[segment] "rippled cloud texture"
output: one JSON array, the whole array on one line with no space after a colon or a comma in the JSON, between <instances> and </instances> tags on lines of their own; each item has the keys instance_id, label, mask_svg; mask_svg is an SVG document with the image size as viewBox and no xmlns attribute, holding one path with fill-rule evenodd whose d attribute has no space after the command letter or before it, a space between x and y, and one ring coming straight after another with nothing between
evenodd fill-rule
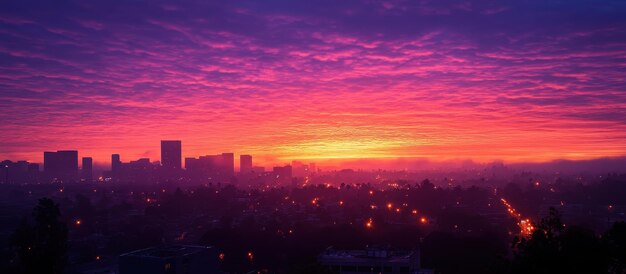
<instances>
[{"instance_id":1,"label":"rippled cloud texture","mask_svg":"<svg viewBox=\"0 0 626 274\"><path fill-rule=\"evenodd\" d=\"M3 1L0 5L0 158L41 161L43 150L74 149L103 163L111 153L121 153L124 161L141 157L159 158L159 139L182 139L185 157L229 151L254 154L257 159L270 163L299 159L420 157L437 160L458 159L521 161L543 161L555 159L585 159L626 155L626 1L233 1L75 1Z\"/></svg>"}]
</instances>

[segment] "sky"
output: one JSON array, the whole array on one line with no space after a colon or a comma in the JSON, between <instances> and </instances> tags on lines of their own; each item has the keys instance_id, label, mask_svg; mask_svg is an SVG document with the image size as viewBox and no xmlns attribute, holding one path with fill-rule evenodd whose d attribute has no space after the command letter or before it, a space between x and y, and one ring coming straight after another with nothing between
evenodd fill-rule
<instances>
[{"instance_id":1,"label":"sky","mask_svg":"<svg viewBox=\"0 0 626 274\"><path fill-rule=\"evenodd\" d=\"M75 149L98 162L109 163L111 153L121 153L123 162L143 157L160 160L159 140L182 139L184 157L231 152L254 155L256 164L286 163L296 158L320 162L327 160L416 158L433 160L470 159L475 161L540 162L558 159L578 160L626 156L626 1L529 0L525 1L354 1L231 1L23 1L0 1L0 159L42 161L44 150Z\"/></svg>"}]
</instances>

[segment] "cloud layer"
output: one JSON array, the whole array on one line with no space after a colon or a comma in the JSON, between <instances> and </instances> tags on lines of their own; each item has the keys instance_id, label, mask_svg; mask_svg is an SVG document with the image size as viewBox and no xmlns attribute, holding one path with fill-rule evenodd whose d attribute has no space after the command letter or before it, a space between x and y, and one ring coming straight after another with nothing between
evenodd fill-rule
<instances>
[{"instance_id":1,"label":"cloud layer","mask_svg":"<svg viewBox=\"0 0 626 274\"><path fill-rule=\"evenodd\" d=\"M0 5L0 148L0 158L41 160L43 150L76 149L105 163L111 153L121 153L124 161L140 157L158 159L160 139L182 139L185 157L229 151L252 154L267 164L295 159L378 158L413 157L439 160L452 159L535 161L622 156L626 154L626 3L622 1L273 1L178 1L174 3L151 1L40 1L3 1Z\"/></svg>"}]
</instances>

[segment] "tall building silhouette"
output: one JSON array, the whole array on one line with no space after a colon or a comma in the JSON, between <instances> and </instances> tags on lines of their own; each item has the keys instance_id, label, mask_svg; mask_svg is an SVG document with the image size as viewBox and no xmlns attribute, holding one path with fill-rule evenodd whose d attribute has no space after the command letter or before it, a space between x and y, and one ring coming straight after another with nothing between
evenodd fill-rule
<instances>
[{"instance_id":1,"label":"tall building silhouette","mask_svg":"<svg viewBox=\"0 0 626 274\"><path fill-rule=\"evenodd\" d=\"M91 157L83 157L82 160L82 172L81 177L84 181L89 183L93 181L93 161Z\"/></svg>"},{"instance_id":2,"label":"tall building silhouette","mask_svg":"<svg viewBox=\"0 0 626 274\"><path fill-rule=\"evenodd\" d=\"M234 175L234 154L232 153L222 153L223 166L224 174L229 179L233 177Z\"/></svg>"},{"instance_id":3,"label":"tall building silhouette","mask_svg":"<svg viewBox=\"0 0 626 274\"><path fill-rule=\"evenodd\" d=\"M72 150L65 150L67 151L44 152L44 172L47 178L51 180L57 180L67 182L77 181L78 171L78 151Z\"/></svg>"},{"instance_id":4,"label":"tall building silhouette","mask_svg":"<svg viewBox=\"0 0 626 274\"><path fill-rule=\"evenodd\" d=\"M120 155L118 154L112 154L111 159L111 170L113 174L117 173L120 171L121 165Z\"/></svg>"},{"instance_id":5,"label":"tall building silhouette","mask_svg":"<svg viewBox=\"0 0 626 274\"><path fill-rule=\"evenodd\" d=\"M250 155L240 155L240 173L242 174L246 174L251 172L252 170L252 156Z\"/></svg>"},{"instance_id":6,"label":"tall building silhouette","mask_svg":"<svg viewBox=\"0 0 626 274\"><path fill-rule=\"evenodd\" d=\"M164 169L171 170L181 170L182 154L182 145L180 140L161 140L161 164Z\"/></svg>"}]
</instances>

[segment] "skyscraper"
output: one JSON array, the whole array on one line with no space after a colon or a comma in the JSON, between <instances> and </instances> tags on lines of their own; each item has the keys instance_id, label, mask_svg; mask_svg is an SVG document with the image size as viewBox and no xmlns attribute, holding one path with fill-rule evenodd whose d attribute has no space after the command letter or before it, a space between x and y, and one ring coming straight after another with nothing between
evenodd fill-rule
<instances>
[{"instance_id":1,"label":"skyscraper","mask_svg":"<svg viewBox=\"0 0 626 274\"><path fill-rule=\"evenodd\" d=\"M83 157L82 160L82 176L81 176L84 181L89 183L93 181L93 161L91 157Z\"/></svg>"},{"instance_id":2,"label":"skyscraper","mask_svg":"<svg viewBox=\"0 0 626 274\"><path fill-rule=\"evenodd\" d=\"M119 154L112 154L111 159L111 170L113 174L115 174L119 172L121 167L121 163L120 156Z\"/></svg>"},{"instance_id":3,"label":"skyscraper","mask_svg":"<svg viewBox=\"0 0 626 274\"><path fill-rule=\"evenodd\" d=\"M181 150L182 146L180 140L161 140L161 164L164 169L171 170L180 170L181 168L182 154Z\"/></svg>"},{"instance_id":4,"label":"skyscraper","mask_svg":"<svg viewBox=\"0 0 626 274\"><path fill-rule=\"evenodd\" d=\"M251 172L252 170L252 156L250 155L240 155L240 173L242 174L246 174Z\"/></svg>"},{"instance_id":5,"label":"skyscraper","mask_svg":"<svg viewBox=\"0 0 626 274\"><path fill-rule=\"evenodd\" d=\"M224 175L228 178L232 178L234 175L234 154L232 153L222 153L222 159L223 163Z\"/></svg>"},{"instance_id":6,"label":"skyscraper","mask_svg":"<svg viewBox=\"0 0 626 274\"><path fill-rule=\"evenodd\" d=\"M78 174L78 152L74 150L68 150L66 151L48 152L44 152L44 171L48 179L53 180L55 179L60 181L67 182L76 181Z\"/></svg>"}]
</instances>

